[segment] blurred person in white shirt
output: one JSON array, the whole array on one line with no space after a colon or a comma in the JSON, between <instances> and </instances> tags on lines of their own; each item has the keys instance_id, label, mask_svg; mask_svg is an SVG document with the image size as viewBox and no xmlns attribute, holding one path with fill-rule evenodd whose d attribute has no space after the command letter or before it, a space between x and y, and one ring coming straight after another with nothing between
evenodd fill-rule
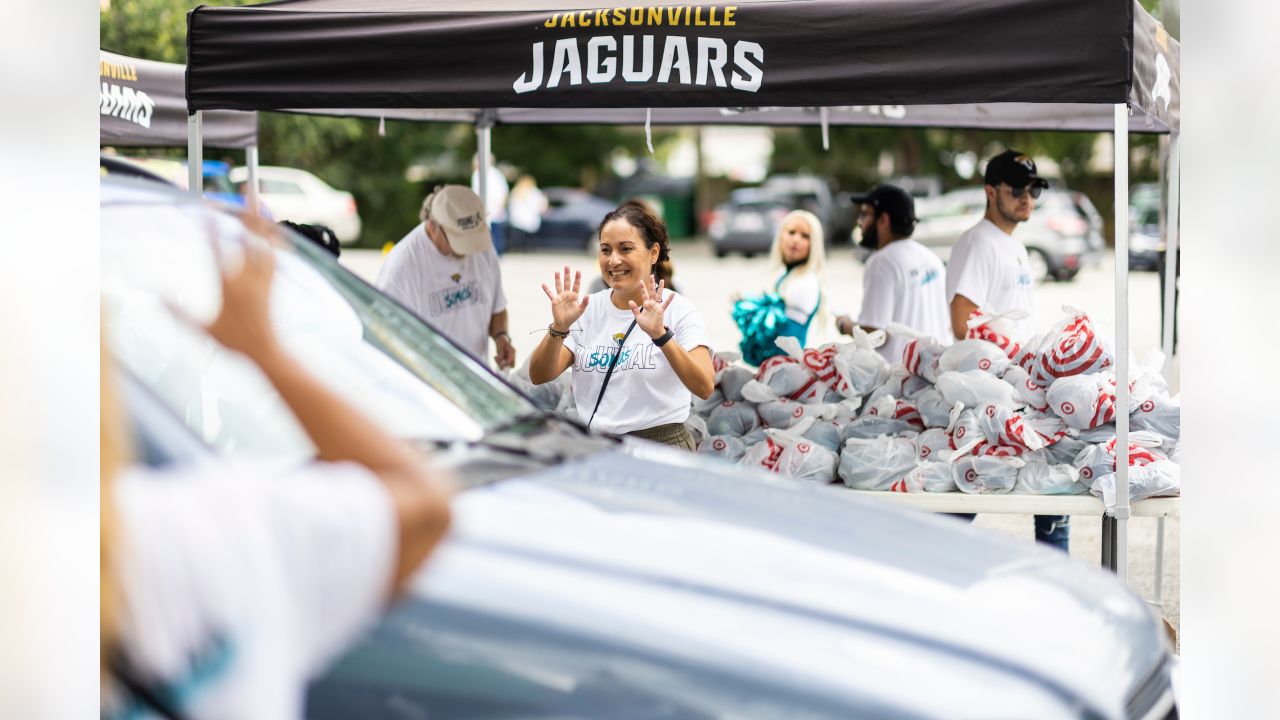
<instances>
[{"instance_id":1,"label":"blurred person in white shirt","mask_svg":"<svg viewBox=\"0 0 1280 720\"><path fill-rule=\"evenodd\" d=\"M101 404L101 718L139 717L277 719L302 718L306 685L332 662L386 607L447 532L449 482L429 469L418 451L389 436L295 362L276 339L268 307L274 264L271 248L261 240L275 230L266 220L241 216L257 235L244 237L244 261L237 270L222 269L222 309L205 331L221 344L244 355L262 370L317 447L317 463L289 470L233 458L157 470L130 464L129 435L114 399L105 346L102 351Z\"/></svg>"}]
</instances>

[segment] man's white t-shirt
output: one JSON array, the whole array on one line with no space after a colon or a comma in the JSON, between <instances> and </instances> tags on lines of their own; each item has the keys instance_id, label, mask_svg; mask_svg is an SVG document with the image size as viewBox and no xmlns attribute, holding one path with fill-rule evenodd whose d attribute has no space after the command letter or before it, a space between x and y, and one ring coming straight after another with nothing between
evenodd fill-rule
<instances>
[{"instance_id":1,"label":"man's white t-shirt","mask_svg":"<svg viewBox=\"0 0 1280 720\"><path fill-rule=\"evenodd\" d=\"M662 351L637 324L627 338L591 427L605 432L624 433L666 424L684 422L688 419L692 395L673 370ZM590 420L610 363L634 318L630 309L617 309L611 301L611 288L592 294L583 316L572 325L563 345L575 354L572 369L572 387L579 417L584 421ZM704 319L691 301L674 291L664 291L675 297L664 312L664 324L674 332L671 341L690 351L701 345L710 349Z\"/></svg>"},{"instance_id":2,"label":"man's white t-shirt","mask_svg":"<svg viewBox=\"0 0 1280 720\"><path fill-rule=\"evenodd\" d=\"M488 332L491 316L507 309L498 257L491 247L459 258L443 255L426 234L425 225L420 223L387 254L374 286L397 300L486 363L489 339Z\"/></svg>"},{"instance_id":3,"label":"man's white t-shirt","mask_svg":"<svg viewBox=\"0 0 1280 720\"><path fill-rule=\"evenodd\" d=\"M112 489L120 525L112 550L121 594L117 633L130 665L168 696L180 698L182 715L197 720L208 718L279 720L302 718L306 683L319 675L384 610L398 544L394 507L383 485L363 467L348 463L311 465L280 473L250 463L206 463L175 469L132 468L120 474ZM130 697L115 683L104 686L104 717L130 717Z\"/></svg>"},{"instance_id":4,"label":"man's white t-shirt","mask_svg":"<svg viewBox=\"0 0 1280 720\"><path fill-rule=\"evenodd\" d=\"M857 321L859 325L884 329L892 322L904 325L919 333L933 337L949 346L952 336L948 301L946 295L946 271L938 256L920 243L910 239L895 240L872 254L865 265L862 304ZM902 351L911 338L889 336L878 351L890 363L902 362Z\"/></svg>"},{"instance_id":5,"label":"man's white t-shirt","mask_svg":"<svg viewBox=\"0 0 1280 720\"><path fill-rule=\"evenodd\" d=\"M1025 340L1034 333L1030 315L1032 308L1032 283L1026 248L1019 240L1004 232L986 217L961 236L952 250L947 271L946 297L948 304L956 294L963 295L977 305L984 313L997 314L1016 309L1026 311L1028 318L1008 322L1014 340Z\"/></svg>"}]
</instances>

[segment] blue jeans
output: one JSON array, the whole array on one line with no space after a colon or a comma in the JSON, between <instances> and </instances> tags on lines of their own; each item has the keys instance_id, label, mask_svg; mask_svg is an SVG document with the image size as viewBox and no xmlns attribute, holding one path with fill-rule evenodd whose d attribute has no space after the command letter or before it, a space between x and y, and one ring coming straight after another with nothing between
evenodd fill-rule
<instances>
[{"instance_id":1,"label":"blue jeans","mask_svg":"<svg viewBox=\"0 0 1280 720\"><path fill-rule=\"evenodd\" d=\"M492 241L496 254L502 255L505 249L505 238L506 222L491 222L490 226Z\"/></svg>"},{"instance_id":2,"label":"blue jeans","mask_svg":"<svg viewBox=\"0 0 1280 720\"><path fill-rule=\"evenodd\" d=\"M1062 515L1058 516L1042 515L1035 515L1034 520L1036 541L1060 549L1064 552L1069 552L1069 542L1070 516ZM950 516L971 521L975 515L971 513L946 513Z\"/></svg>"}]
</instances>

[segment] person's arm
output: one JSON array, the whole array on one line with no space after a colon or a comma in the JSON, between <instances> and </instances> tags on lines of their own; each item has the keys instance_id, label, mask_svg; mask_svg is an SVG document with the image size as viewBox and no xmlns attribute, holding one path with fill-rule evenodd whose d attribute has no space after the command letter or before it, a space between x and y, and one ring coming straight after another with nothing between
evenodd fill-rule
<instances>
[{"instance_id":1,"label":"person's arm","mask_svg":"<svg viewBox=\"0 0 1280 720\"><path fill-rule=\"evenodd\" d=\"M550 329L562 334L558 337L549 331L529 357L529 374L531 382L536 385L548 382L556 378L573 364L573 353L564 347L564 339L571 327L584 313L589 301L589 295L579 296L581 273L576 271L571 285L569 279L569 268L565 266L563 277L558 271L555 275L555 293L545 283L541 286L551 302L553 318Z\"/></svg>"},{"instance_id":2,"label":"person's arm","mask_svg":"<svg viewBox=\"0 0 1280 720\"><path fill-rule=\"evenodd\" d=\"M951 323L954 337L958 340L964 340L968 331L967 322L971 314L978 309L978 305L962 294L957 293L952 298L950 306Z\"/></svg>"},{"instance_id":3,"label":"person's arm","mask_svg":"<svg viewBox=\"0 0 1280 720\"><path fill-rule=\"evenodd\" d=\"M404 443L386 434L352 405L337 395L292 359L280 344L270 320L269 297L274 268L273 250L249 237L243 244L244 262L234 274L222 267L222 307L213 322L204 328L208 334L228 349L242 353L262 370L316 446L319 460L329 462L352 462L366 467L385 487L394 506L399 541L388 595L395 595L444 535L450 523L448 501L451 491L448 483L428 468L421 455ZM241 215L247 227L265 238L275 238L275 231L267 221Z\"/></svg>"},{"instance_id":4,"label":"person's arm","mask_svg":"<svg viewBox=\"0 0 1280 720\"><path fill-rule=\"evenodd\" d=\"M496 349L495 362L500 369L507 369L515 366L516 352L508 331L508 315L505 309L491 316L488 332L489 336L494 340Z\"/></svg>"},{"instance_id":5,"label":"person's arm","mask_svg":"<svg viewBox=\"0 0 1280 720\"><path fill-rule=\"evenodd\" d=\"M691 350L687 350L671 337L661 346L661 350L677 376L688 390L703 400L709 398L714 391L714 371L709 348L699 345ZM669 331L664 323L664 312L675 298L673 293L663 304L658 301L665 284L655 284L651 275L647 286L642 284L643 307L637 306L633 301L629 301L637 326L652 339L657 340Z\"/></svg>"}]
</instances>

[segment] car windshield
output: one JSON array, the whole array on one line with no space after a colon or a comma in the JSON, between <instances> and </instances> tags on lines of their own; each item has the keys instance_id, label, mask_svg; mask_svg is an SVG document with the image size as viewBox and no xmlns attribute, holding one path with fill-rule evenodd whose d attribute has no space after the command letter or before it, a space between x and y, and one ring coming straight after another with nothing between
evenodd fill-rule
<instances>
[{"instance_id":1,"label":"car windshield","mask_svg":"<svg viewBox=\"0 0 1280 720\"><path fill-rule=\"evenodd\" d=\"M198 319L210 320L221 303L210 237L216 233L225 263L236 263L243 227L234 216L175 193L111 192L105 181L100 220L104 325L114 356L197 434L219 450L298 461L315 455L303 429L255 366L174 317L165 303L177 305ZM487 431L537 411L531 403L409 312L340 267L326 251L292 235L293 245L277 250L276 280L272 289L272 315L279 337L291 356L394 435L407 439L475 441Z\"/></svg>"}]
</instances>

